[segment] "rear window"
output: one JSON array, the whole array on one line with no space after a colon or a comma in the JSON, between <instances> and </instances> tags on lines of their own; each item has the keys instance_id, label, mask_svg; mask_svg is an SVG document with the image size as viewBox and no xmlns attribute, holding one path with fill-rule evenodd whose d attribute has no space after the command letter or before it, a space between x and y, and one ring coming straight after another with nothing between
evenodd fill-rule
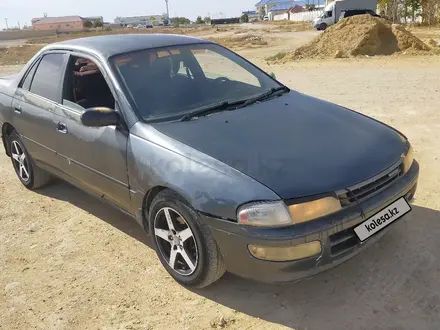
<instances>
[{"instance_id":1,"label":"rear window","mask_svg":"<svg viewBox=\"0 0 440 330\"><path fill-rule=\"evenodd\" d=\"M34 76L36 69L38 66L38 62L40 61L36 61L36 63L34 63L32 67L28 72L23 82L22 83L21 88L26 89L24 90L29 90L31 85L32 80Z\"/></svg>"}]
</instances>

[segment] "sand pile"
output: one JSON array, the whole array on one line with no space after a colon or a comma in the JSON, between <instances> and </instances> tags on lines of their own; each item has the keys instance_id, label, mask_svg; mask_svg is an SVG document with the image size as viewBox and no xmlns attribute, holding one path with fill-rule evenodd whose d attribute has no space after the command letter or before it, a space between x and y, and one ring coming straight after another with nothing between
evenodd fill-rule
<instances>
[{"instance_id":1,"label":"sand pile","mask_svg":"<svg viewBox=\"0 0 440 330\"><path fill-rule=\"evenodd\" d=\"M440 46L439 45L437 41L431 38L427 38L423 40L424 43L428 45L432 48L436 48Z\"/></svg>"},{"instance_id":2,"label":"sand pile","mask_svg":"<svg viewBox=\"0 0 440 330\"><path fill-rule=\"evenodd\" d=\"M361 55L389 55L400 52L413 53L428 52L432 48L406 30L403 26L395 24L391 24L384 19L371 16L372 15L358 15L343 20L337 24L331 27L308 44L287 55L287 59L316 58L334 58L349 57Z\"/></svg>"}]
</instances>

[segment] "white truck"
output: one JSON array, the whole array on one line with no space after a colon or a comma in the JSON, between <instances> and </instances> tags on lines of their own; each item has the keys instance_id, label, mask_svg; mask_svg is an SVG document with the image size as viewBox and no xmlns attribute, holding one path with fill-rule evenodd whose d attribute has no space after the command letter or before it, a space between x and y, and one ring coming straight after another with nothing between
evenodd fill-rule
<instances>
[{"instance_id":1,"label":"white truck","mask_svg":"<svg viewBox=\"0 0 440 330\"><path fill-rule=\"evenodd\" d=\"M329 3L324 9L323 13L317 18L313 22L313 27L319 30L324 30L328 27L338 22L342 11L359 9L370 10L376 13L377 5L377 0L336 0L336 1Z\"/></svg>"}]
</instances>

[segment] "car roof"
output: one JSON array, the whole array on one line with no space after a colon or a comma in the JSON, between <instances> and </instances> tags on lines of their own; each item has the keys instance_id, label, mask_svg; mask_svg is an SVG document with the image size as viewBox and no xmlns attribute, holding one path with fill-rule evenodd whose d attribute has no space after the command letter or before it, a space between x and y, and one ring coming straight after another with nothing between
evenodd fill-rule
<instances>
[{"instance_id":1,"label":"car roof","mask_svg":"<svg viewBox=\"0 0 440 330\"><path fill-rule=\"evenodd\" d=\"M175 46L182 45L200 43L211 43L210 41L192 37L170 34L120 34L116 35L111 35L91 37L81 38L69 40L51 44L46 47L45 50L56 49L68 49L81 51L91 53L104 58L108 58L114 55L134 51L171 46Z\"/></svg>"}]
</instances>

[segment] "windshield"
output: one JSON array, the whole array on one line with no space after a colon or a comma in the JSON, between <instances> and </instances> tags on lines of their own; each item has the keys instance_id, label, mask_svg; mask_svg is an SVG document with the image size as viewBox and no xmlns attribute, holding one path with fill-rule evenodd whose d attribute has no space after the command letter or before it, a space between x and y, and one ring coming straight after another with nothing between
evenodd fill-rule
<instances>
[{"instance_id":1,"label":"windshield","mask_svg":"<svg viewBox=\"0 0 440 330\"><path fill-rule=\"evenodd\" d=\"M240 57L220 46L213 44L194 44L139 51L115 56L110 60L113 68L116 72L131 98L141 119L146 120L162 119L167 120L177 119L181 117L195 109L226 101L244 100L281 85L261 71Z\"/></svg>"},{"instance_id":2,"label":"windshield","mask_svg":"<svg viewBox=\"0 0 440 330\"><path fill-rule=\"evenodd\" d=\"M335 4L333 3L329 3L324 9L322 13L319 17L321 18L325 18L332 17L332 13L334 9Z\"/></svg>"}]
</instances>

